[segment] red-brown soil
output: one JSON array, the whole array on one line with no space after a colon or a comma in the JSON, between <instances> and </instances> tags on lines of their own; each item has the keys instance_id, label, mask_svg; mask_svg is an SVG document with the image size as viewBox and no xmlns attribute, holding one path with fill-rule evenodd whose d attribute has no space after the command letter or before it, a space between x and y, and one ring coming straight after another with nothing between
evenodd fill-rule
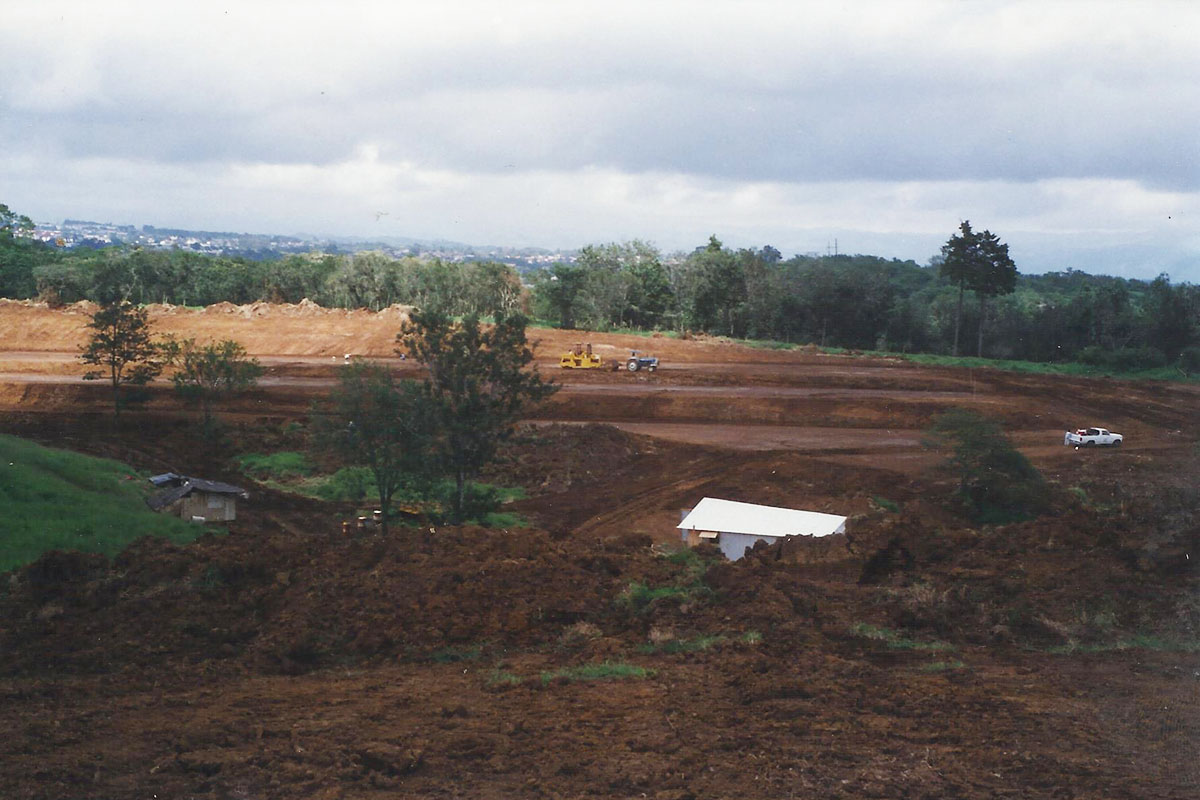
<instances>
[{"instance_id":1,"label":"red-brown soil","mask_svg":"<svg viewBox=\"0 0 1200 800\"><path fill-rule=\"evenodd\" d=\"M506 530L422 525L379 536L344 538L338 522L351 510L257 487L227 536L207 536L186 548L143 539L114 560L58 552L0 579L0 792L4 798L713 797L1193 798L1199 795L1200 641L1197 408L1195 387L916 367L896 361L750 349L726 342L537 331L540 368L566 386L509 445L490 477L527 488L528 498L513 505L533 526ZM0 429L60 446L121 458L143 469L175 469L244 483L222 451L200 445L187 411L163 391L118 432L106 417L104 388L74 381L86 314L0 303ZM272 381L226 410L232 451L296 448L293 425L330 383L343 354L388 358L401 311L379 315L257 306L204 312L157 309L155 325L181 336L239 339L268 366ZM971 525L948 500L953 483L919 441L931 417L949 406L969 406L999 419L1055 487L1055 512L1037 520L1000 526ZM677 564L666 558L680 512L705 495L836 512L852 517L848 538L756 551L742 563ZM589 339L605 357L634 347L664 358L655 375L559 373L557 352ZM1127 434L1121 450L1092 452L1062 448L1061 429L1100 423ZM640 680L573 681L543 672L620 661L652 671ZM641 607L627 600L632 583L679 590Z\"/></svg>"}]
</instances>

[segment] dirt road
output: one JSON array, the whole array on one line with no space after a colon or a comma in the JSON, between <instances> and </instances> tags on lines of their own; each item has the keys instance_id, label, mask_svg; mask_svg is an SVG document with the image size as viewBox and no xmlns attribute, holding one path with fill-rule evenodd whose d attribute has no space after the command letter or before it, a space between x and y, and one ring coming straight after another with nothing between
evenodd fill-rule
<instances>
[{"instance_id":1,"label":"dirt road","mask_svg":"<svg viewBox=\"0 0 1200 800\"><path fill-rule=\"evenodd\" d=\"M876 463L908 472L923 460L919 433L937 413L950 407L970 407L1002 420L1019 445L1034 457L1056 456L1061 430L1096 423L1125 433L1129 448L1159 448L1180 441L1172 432L1194 427L1200 402L1200 387L1020 375L989 370L951 370L917 366L895 359L826 355L807 349L789 351L756 349L717 339L684 340L538 329L530 332L540 370L563 388L537 415L537 419L565 422L607 422L633 432L684 442L754 450L783 448L839 457L868 454ZM403 375L419 375L419 365L394 357L394 337L404 315L394 310L375 314L321 309L315 306L225 305L203 310L152 307L152 320L161 331L183 338L237 338L267 369L258 391L225 410L235 415L258 415L268 406L275 413L304 414L312 401L329 390L347 356L380 361ZM55 311L33 304L2 302L0 312L0 407L40 410L100 408L105 400L103 385L82 383L76 354L85 337L88 305ZM661 356L664 365L656 374L557 369L557 357L584 336L609 363L636 349ZM157 393L170 409L168 393L160 386Z\"/></svg>"}]
</instances>

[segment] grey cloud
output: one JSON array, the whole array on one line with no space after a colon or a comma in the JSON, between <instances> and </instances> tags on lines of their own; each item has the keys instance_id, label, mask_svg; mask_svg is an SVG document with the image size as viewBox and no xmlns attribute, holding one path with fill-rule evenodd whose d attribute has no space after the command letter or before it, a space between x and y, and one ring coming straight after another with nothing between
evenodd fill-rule
<instances>
[{"instance_id":1,"label":"grey cloud","mask_svg":"<svg viewBox=\"0 0 1200 800\"><path fill-rule=\"evenodd\" d=\"M1024 58L997 45L977 52L929 32L928 42L856 37L853 26L838 28L847 38L823 40L804 35L805 13L780 11L777 31L759 8L746 15L755 27L720 32L682 19L677 30L607 22L592 30L550 28L510 40L500 36L464 49L401 36L394 47L387 46L388 30L363 30L361 44L347 38L353 26L340 21L330 42L263 31L260 49L249 50L256 36L243 30L235 47L181 49L150 41L102 43L94 56L100 83L93 95L58 112L1 105L9 147L32 134L42 147L70 154L174 160L327 164L346 158L361 144L376 144L389 156L447 170L570 169L597 166L637 172L670 171L714 178L790 182L837 180L1033 180L1058 177L1132 178L1158 187L1200 187L1200 159L1195 158L1196 124L1200 119L1200 70L1196 56L1166 47L1154 52L1079 40L1062 53L1038 51ZM32 56L24 74L40 80L51 71L52 51ZM956 7L943 26L951 33L973 17ZM390 21L403 34L403 16Z\"/></svg>"}]
</instances>

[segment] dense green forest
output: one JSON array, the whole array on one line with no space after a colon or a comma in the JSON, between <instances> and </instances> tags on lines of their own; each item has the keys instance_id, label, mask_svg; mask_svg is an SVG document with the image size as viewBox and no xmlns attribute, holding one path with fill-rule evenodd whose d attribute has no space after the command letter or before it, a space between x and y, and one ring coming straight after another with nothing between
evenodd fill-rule
<instances>
[{"instance_id":1,"label":"dense green forest","mask_svg":"<svg viewBox=\"0 0 1200 800\"><path fill-rule=\"evenodd\" d=\"M298 302L305 297L324 306L380 309L399 302L454 315L525 311L553 325L594 329L658 329L844 348L942 354L954 351L956 321L965 352L986 357L1047 362L1079 361L1118 370L1176 366L1189 373L1200 373L1200 286L1172 282L1164 275L1147 282L1073 271L1015 276L1015 282L973 282L954 269L956 234L928 265L864 255L798 256L785 260L776 248L729 249L715 237L691 253L667 254L638 241L584 247L575 261L520 276L511 266L494 262L454 262L416 257L394 258L372 252L351 255L307 254L267 260L206 256L188 252L120 248L62 251L14 234L30 222L0 204L0 297L42 299L54 304L82 300L205 305L221 302Z\"/></svg>"},{"instance_id":2,"label":"dense green forest","mask_svg":"<svg viewBox=\"0 0 1200 800\"><path fill-rule=\"evenodd\" d=\"M730 250L713 237L708 244L687 255L665 258L641 242L585 247L573 265L558 265L532 277L537 316L580 327L661 327L746 338L898 352L951 353L960 287L942 267L942 253L928 265L864 255L798 256L784 260L775 248ZM1077 360L1122 369L1180 364L1190 371L1200 371L1200 286L1173 284L1165 275L1146 282L1070 271L1017 276L1011 292L988 295L988 303L968 302L962 307L962 338L973 354L982 329L982 356L1048 362ZM976 302L981 291L966 292Z\"/></svg>"}]
</instances>

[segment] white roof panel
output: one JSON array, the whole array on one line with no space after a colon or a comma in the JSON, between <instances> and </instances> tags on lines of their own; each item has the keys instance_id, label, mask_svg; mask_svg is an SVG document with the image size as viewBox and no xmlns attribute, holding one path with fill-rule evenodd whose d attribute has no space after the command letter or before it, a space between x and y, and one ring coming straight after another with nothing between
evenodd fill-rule
<instances>
[{"instance_id":1,"label":"white roof panel","mask_svg":"<svg viewBox=\"0 0 1200 800\"><path fill-rule=\"evenodd\" d=\"M778 537L795 535L824 536L843 531L847 517L824 513L767 506L706 497L700 501L676 528L686 530L714 531Z\"/></svg>"}]
</instances>

